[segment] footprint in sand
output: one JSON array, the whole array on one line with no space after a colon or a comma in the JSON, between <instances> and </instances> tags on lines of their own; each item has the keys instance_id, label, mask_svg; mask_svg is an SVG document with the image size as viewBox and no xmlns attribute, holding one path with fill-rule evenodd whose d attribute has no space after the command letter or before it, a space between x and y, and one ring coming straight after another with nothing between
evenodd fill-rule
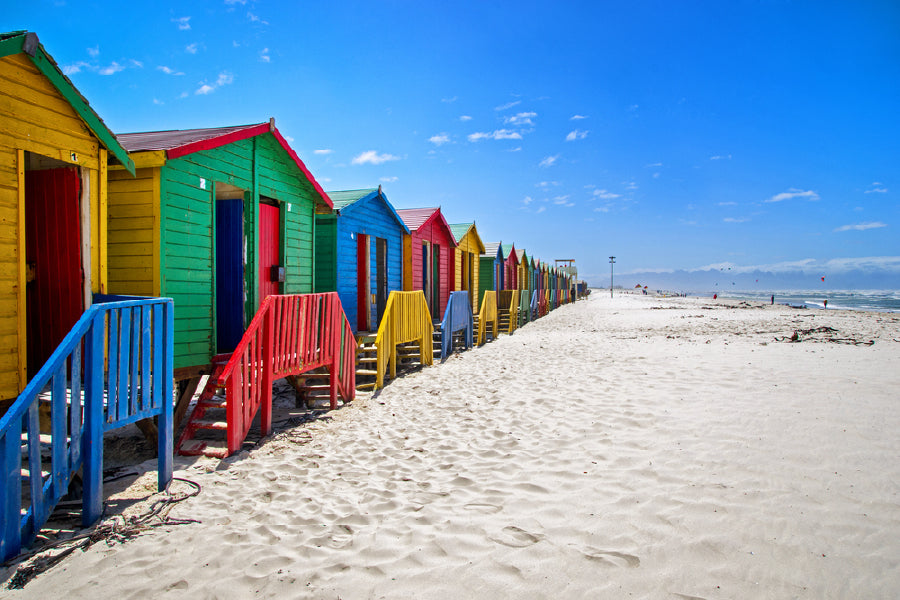
<instances>
[{"instance_id":1,"label":"footprint in sand","mask_svg":"<svg viewBox=\"0 0 900 600\"><path fill-rule=\"evenodd\" d=\"M489 514L498 512L502 510L502 506L486 503L470 503L463 506L467 510Z\"/></svg>"},{"instance_id":2,"label":"footprint in sand","mask_svg":"<svg viewBox=\"0 0 900 600\"><path fill-rule=\"evenodd\" d=\"M636 556L616 551L597 550L591 549L580 550L584 556L590 560L597 561L609 566L614 566L632 568L637 568L640 564L640 559Z\"/></svg>"},{"instance_id":3,"label":"footprint in sand","mask_svg":"<svg viewBox=\"0 0 900 600\"><path fill-rule=\"evenodd\" d=\"M522 529L515 526L508 526L503 528L499 536L488 538L493 541L510 547L519 548L528 546L536 543L542 540L543 536L536 534L532 534Z\"/></svg>"}]
</instances>

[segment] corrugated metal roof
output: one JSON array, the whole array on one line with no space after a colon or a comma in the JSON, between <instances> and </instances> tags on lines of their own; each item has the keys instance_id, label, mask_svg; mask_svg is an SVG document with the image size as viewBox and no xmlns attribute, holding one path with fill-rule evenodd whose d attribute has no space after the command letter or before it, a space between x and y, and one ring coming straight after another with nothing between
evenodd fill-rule
<instances>
[{"instance_id":1,"label":"corrugated metal roof","mask_svg":"<svg viewBox=\"0 0 900 600\"><path fill-rule=\"evenodd\" d=\"M518 259L521 264L523 258L526 254L526 253L525 249L519 249L521 250L517 250L517 255Z\"/></svg>"},{"instance_id":2,"label":"corrugated metal roof","mask_svg":"<svg viewBox=\"0 0 900 600\"><path fill-rule=\"evenodd\" d=\"M368 189L337 191L332 191L326 192L332 201L334 209L337 210L344 208L364 198L378 192L378 188L370 188Z\"/></svg>"},{"instance_id":3,"label":"corrugated metal roof","mask_svg":"<svg viewBox=\"0 0 900 600\"><path fill-rule=\"evenodd\" d=\"M496 257L498 253L498 249L500 248L501 244L500 242L493 243L489 242L484 244L485 248L485 253L481 256L489 256L492 258Z\"/></svg>"},{"instance_id":4,"label":"corrugated metal roof","mask_svg":"<svg viewBox=\"0 0 900 600\"><path fill-rule=\"evenodd\" d=\"M462 239L474 225L474 223L462 223L458 224L449 224L450 229L454 236L458 244Z\"/></svg>"},{"instance_id":5,"label":"corrugated metal roof","mask_svg":"<svg viewBox=\"0 0 900 600\"><path fill-rule=\"evenodd\" d=\"M434 213L440 209L436 207L427 208L399 209L396 211L410 231L415 231L431 218Z\"/></svg>"},{"instance_id":6,"label":"corrugated metal roof","mask_svg":"<svg viewBox=\"0 0 900 600\"><path fill-rule=\"evenodd\" d=\"M213 128L130 133L121 134L117 136L121 144L130 152L168 150L198 142L212 139L262 125L260 122L255 124Z\"/></svg>"}]
</instances>

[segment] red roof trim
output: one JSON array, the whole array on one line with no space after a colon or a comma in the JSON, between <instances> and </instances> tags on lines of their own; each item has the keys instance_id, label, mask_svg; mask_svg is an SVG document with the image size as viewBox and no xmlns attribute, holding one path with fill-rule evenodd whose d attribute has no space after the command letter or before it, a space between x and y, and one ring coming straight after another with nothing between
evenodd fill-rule
<instances>
[{"instance_id":1,"label":"red roof trim","mask_svg":"<svg viewBox=\"0 0 900 600\"><path fill-rule=\"evenodd\" d=\"M231 133L208 139L190 143L166 151L167 158L171 160L177 158L200 151L213 149L224 145L256 136L269 131L270 124L267 122L261 124L245 128Z\"/></svg>"},{"instance_id":2,"label":"red roof trim","mask_svg":"<svg viewBox=\"0 0 900 600\"><path fill-rule=\"evenodd\" d=\"M333 209L333 203L327 194L314 177L293 149L289 146L287 142L277 129L273 125L272 130L273 135L280 144L291 157L310 182L314 188L319 194L323 202L329 209Z\"/></svg>"},{"instance_id":3,"label":"red roof trim","mask_svg":"<svg viewBox=\"0 0 900 600\"><path fill-rule=\"evenodd\" d=\"M436 217L439 217L444 229L445 229L451 242L452 242L452 247L456 247L459 245L455 238L452 231L441 210L439 206L434 212L423 224L420 228L431 222L435 220Z\"/></svg>"}]
</instances>

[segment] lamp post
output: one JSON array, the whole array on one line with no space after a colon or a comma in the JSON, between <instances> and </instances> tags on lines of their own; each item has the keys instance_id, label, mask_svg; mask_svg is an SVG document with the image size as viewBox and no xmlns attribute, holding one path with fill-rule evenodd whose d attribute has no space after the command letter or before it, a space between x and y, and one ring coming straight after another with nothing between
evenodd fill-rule
<instances>
[{"instance_id":1,"label":"lamp post","mask_svg":"<svg viewBox=\"0 0 900 600\"><path fill-rule=\"evenodd\" d=\"M613 266L615 263L615 256L610 256L609 258L611 274L610 277L610 297L613 298Z\"/></svg>"}]
</instances>

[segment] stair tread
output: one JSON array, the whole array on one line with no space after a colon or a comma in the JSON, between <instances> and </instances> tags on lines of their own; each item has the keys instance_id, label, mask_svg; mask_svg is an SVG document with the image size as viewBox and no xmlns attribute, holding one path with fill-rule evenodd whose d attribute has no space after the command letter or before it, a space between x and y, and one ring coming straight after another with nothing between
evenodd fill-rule
<instances>
[{"instance_id":1,"label":"stair tread","mask_svg":"<svg viewBox=\"0 0 900 600\"><path fill-rule=\"evenodd\" d=\"M228 454L227 445L222 441L189 439L183 441L179 448L179 453L188 456L198 456L203 455L220 458L225 458Z\"/></svg>"},{"instance_id":2,"label":"stair tread","mask_svg":"<svg viewBox=\"0 0 900 600\"><path fill-rule=\"evenodd\" d=\"M227 430L227 422L226 420L198 418L200 419L193 419L189 425L196 429Z\"/></svg>"}]
</instances>

